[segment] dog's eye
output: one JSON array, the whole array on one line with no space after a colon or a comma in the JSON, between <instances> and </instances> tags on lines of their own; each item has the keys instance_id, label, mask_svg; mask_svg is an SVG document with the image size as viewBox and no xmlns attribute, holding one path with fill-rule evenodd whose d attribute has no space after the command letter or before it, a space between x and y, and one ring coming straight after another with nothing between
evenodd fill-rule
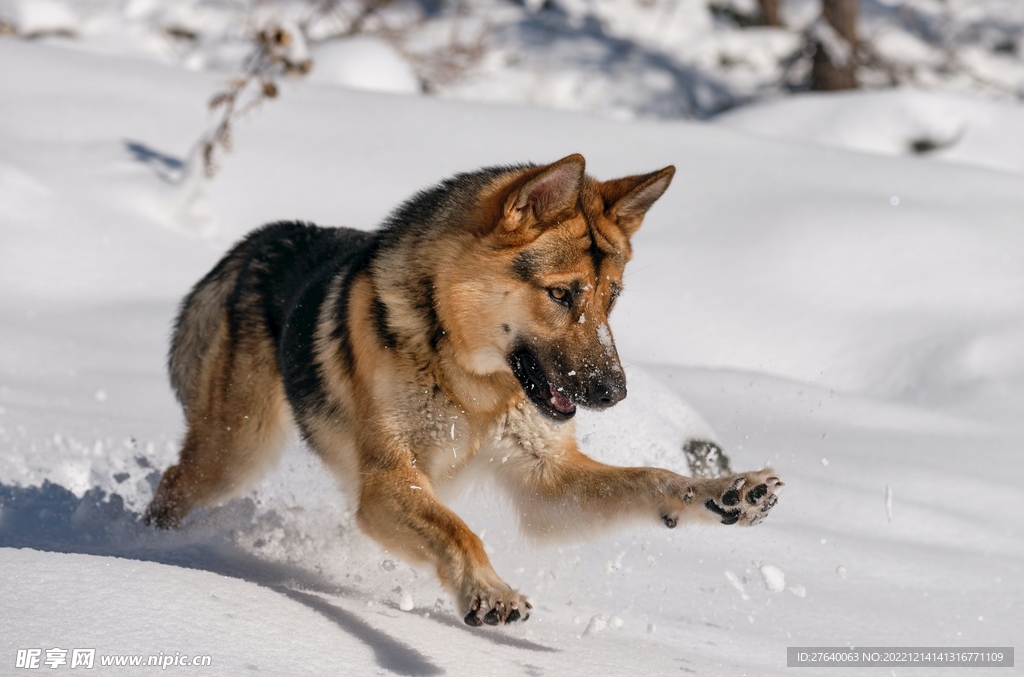
<instances>
[{"instance_id":1,"label":"dog's eye","mask_svg":"<svg viewBox=\"0 0 1024 677\"><path fill-rule=\"evenodd\" d=\"M571 302L572 300L570 291L564 288L558 287L548 288L548 294L554 301L567 307L571 307Z\"/></svg>"}]
</instances>

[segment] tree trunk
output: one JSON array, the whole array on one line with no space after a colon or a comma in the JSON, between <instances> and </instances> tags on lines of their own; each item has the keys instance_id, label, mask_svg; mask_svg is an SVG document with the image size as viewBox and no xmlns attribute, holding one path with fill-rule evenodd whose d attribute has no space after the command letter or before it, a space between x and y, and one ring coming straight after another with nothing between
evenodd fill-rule
<instances>
[{"instance_id":1,"label":"tree trunk","mask_svg":"<svg viewBox=\"0 0 1024 677\"><path fill-rule=\"evenodd\" d=\"M759 0L759 5L763 24L769 26L781 26L781 22L779 18L779 7L781 0Z\"/></svg>"},{"instance_id":2,"label":"tree trunk","mask_svg":"<svg viewBox=\"0 0 1024 677\"><path fill-rule=\"evenodd\" d=\"M812 70L812 89L830 91L857 88L855 54L858 42L857 35L858 0L823 0L822 18L834 31L848 47L846 58L843 58L844 45L840 44L838 49L819 38L816 45Z\"/></svg>"}]
</instances>

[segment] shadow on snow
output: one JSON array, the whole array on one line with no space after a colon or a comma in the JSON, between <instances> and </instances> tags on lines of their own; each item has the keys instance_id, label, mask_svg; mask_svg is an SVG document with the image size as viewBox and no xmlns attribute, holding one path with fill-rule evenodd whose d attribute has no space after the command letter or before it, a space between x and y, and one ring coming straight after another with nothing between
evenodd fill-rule
<instances>
[{"instance_id":1,"label":"shadow on snow","mask_svg":"<svg viewBox=\"0 0 1024 677\"><path fill-rule=\"evenodd\" d=\"M93 488L80 499L61 485L45 482L40 487L19 487L0 484L0 547L29 548L44 551L119 557L207 571L244 580L273 590L316 611L372 650L380 667L394 674L427 676L443 674L444 670L415 649L367 623L355 614L331 603L321 595L356 597L363 595L359 590L333 584L322 576L293 565L265 561L230 543L216 530L197 528L169 532L157 530L141 523L139 514L125 507L121 496ZM534 651L556 651L551 648L522 639L472 629L433 613L425 618L464 630L491 642Z\"/></svg>"}]
</instances>

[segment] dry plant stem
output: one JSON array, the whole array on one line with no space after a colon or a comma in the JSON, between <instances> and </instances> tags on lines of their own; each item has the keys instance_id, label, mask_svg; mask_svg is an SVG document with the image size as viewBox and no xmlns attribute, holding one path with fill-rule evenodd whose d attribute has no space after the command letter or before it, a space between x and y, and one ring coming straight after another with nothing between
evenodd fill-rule
<instances>
[{"instance_id":1,"label":"dry plant stem","mask_svg":"<svg viewBox=\"0 0 1024 677\"><path fill-rule=\"evenodd\" d=\"M279 26L259 31L254 35L252 52L246 57L241 74L229 81L227 88L213 96L208 105L211 111L221 110L219 123L199 142L204 174L208 178L212 178L218 170L216 155L218 148L230 152L232 141L232 122L260 105L264 100L276 97L279 90L275 80L282 75L303 76L313 67L311 60L294 61L289 56L288 49L295 37L284 28ZM313 17L334 13L344 14L350 25L345 35L353 35L362 32L367 21L393 0L365 0L360 3L358 12L353 16L348 15L338 0L313 0L311 18L301 24L303 32ZM242 102L243 96L254 82L257 86L249 101Z\"/></svg>"},{"instance_id":2,"label":"dry plant stem","mask_svg":"<svg viewBox=\"0 0 1024 677\"><path fill-rule=\"evenodd\" d=\"M321 39L331 39L339 37L346 37L363 33L367 22L379 13L379 11L392 4L393 0L363 0L358 3L358 9L352 14L340 0L311 0L312 12L309 19L301 25L305 28L314 18L334 15L342 20L346 26L344 30Z\"/></svg>"},{"instance_id":3,"label":"dry plant stem","mask_svg":"<svg viewBox=\"0 0 1024 677\"><path fill-rule=\"evenodd\" d=\"M461 21L457 19L452 24L447 44L429 52L417 54L408 54L410 61L414 63L426 93L432 93L460 79L480 61L486 53L487 41L493 30L493 25L487 20L480 30L470 40L464 40L461 35Z\"/></svg>"},{"instance_id":4,"label":"dry plant stem","mask_svg":"<svg viewBox=\"0 0 1024 677\"><path fill-rule=\"evenodd\" d=\"M232 139L232 121L248 113L267 99L275 98L279 92L275 79L281 75L304 75L309 72L312 64L309 60L294 62L288 58L286 49L294 38L281 27L261 31L256 35L254 49L246 58L243 67L243 73L229 81L227 89L216 94L208 104L211 111L221 110L220 120L214 129L201 141L201 149L204 173L208 178L212 178L218 169L215 155L218 147L230 152ZM242 96L252 83L259 83L251 99L243 103Z\"/></svg>"}]
</instances>

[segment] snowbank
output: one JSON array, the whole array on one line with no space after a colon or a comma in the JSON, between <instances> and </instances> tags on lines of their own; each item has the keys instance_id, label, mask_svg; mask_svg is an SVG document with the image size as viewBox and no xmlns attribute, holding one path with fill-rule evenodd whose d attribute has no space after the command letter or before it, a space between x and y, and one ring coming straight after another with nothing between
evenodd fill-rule
<instances>
[{"instance_id":1,"label":"snowbank","mask_svg":"<svg viewBox=\"0 0 1024 677\"><path fill-rule=\"evenodd\" d=\"M1024 174L1024 106L1018 103L1002 102L958 94L931 92L909 89L815 94L752 105L718 116L715 123L762 137L801 142L891 156L919 155L925 158Z\"/></svg>"}]
</instances>

